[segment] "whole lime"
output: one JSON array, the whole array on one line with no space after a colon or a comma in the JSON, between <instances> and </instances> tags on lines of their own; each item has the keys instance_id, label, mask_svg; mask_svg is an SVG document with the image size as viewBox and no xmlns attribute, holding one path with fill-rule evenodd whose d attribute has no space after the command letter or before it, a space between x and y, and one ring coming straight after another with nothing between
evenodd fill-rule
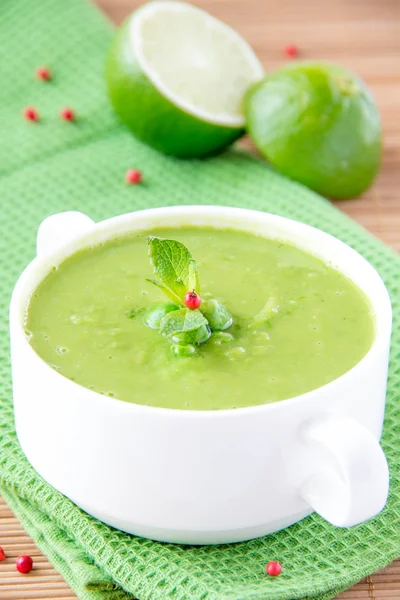
<instances>
[{"instance_id":1,"label":"whole lime","mask_svg":"<svg viewBox=\"0 0 400 600\"><path fill-rule=\"evenodd\" d=\"M247 43L229 27L201 10L183 2L164 0L157 0L142 6L130 16L117 33L109 52L106 64L106 81L110 98L115 110L121 119L138 138L164 153L181 157L193 157L216 152L234 141L244 133L243 97L250 84L261 79L264 73L259 61Z\"/></svg>"},{"instance_id":2,"label":"whole lime","mask_svg":"<svg viewBox=\"0 0 400 600\"><path fill-rule=\"evenodd\" d=\"M343 199L357 196L369 187L378 172L381 156L381 129L379 113L370 92L359 78L343 67L321 62L303 62L276 70L248 90L244 101L248 132L260 152L281 172L291 178L330 198Z\"/></svg>"}]
</instances>

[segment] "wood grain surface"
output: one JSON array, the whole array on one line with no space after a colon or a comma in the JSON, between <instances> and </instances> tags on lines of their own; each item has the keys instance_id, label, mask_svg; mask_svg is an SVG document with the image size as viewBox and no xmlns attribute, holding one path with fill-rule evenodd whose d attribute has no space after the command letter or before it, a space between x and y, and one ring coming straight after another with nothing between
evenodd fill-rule
<instances>
[{"instance_id":1,"label":"wood grain surface","mask_svg":"<svg viewBox=\"0 0 400 600\"><path fill-rule=\"evenodd\" d=\"M355 71L364 78L375 96L382 115L384 135L384 152L382 169L374 185L359 199L337 202L337 206L392 247L400 249L400 0L197 0L196 4L222 19L235 28L250 42L268 70L286 62L281 50L289 43L294 43L299 47L301 59L324 59L339 62ZM9 558L0 563L0 600L78 600L61 577L37 549L11 512L0 498L0 542ZM400 559L383 571L376 574L340 595L337 600L400 600ZM115 23L120 23L130 11L141 3L136 0L97 0L97 4ZM20 575L15 568L15 558L22 553L30 554L34 558L35 568L29 575Z\"/></svg>"}]
</instances>

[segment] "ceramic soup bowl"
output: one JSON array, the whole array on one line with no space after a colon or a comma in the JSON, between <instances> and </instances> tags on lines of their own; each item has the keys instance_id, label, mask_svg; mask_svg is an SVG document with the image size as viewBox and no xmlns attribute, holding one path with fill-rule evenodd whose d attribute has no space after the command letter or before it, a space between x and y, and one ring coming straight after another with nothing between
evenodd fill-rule
<instances>
[{"instance_id":1,"label":"ceramic soup bowl","mask_svg":"<svg viewBox=\"0 0 400 600\"><path fill-rule=\"evenodd\" d=\"M68 212L49 217L40 226L37 242L37 256L20 277L12 296L10 321L15 415L18 438L29 461L45 480L94 517L121 530L156 540L180 543L209 544L241 541L271 533L296 522L315 511L332 524L343 527L355 525L376 515L384 508L388 492L388 466L379 442L383 422L391 326L391 306L387 291L380 277L368 262L352 249L337 239L312 227L284 218L256 211L212 206L190 206L146 210L117 217L96 224L82 213ZM297 397L275 403L231 410L195 411L147 407L110 398L85 388L56 372L37 355L30 345L24 332L24 318L31 294L51 269L80 248L129 232L178 225L223 226L288 241L330 263L358 285L369 299L374 311L376 335L369 351L355 367L329 384Z\"/></svg>"}]
</instances>

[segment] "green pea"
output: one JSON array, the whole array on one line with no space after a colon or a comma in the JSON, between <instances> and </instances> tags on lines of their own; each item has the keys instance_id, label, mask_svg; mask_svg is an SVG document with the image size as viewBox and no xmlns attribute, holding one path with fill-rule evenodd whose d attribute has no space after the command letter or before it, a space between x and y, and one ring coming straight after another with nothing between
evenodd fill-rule
<instances>
[{"instance_id":1,"label":"green pea","mask_svg":"<svg viewBox=\"0 0 400 600\"><path fill-rule=\"evenodd\" d=\"M151 308L147 310L144 316L144 322L149 328L154 329L159 329L162 318L167 314L171 312L179 309L179 306L172 303L160 303Z\"/></svg>"},{"instance_id":2,"label":"green pea","mask_svg":"<svg viewBox=\"0 0 400 600\"><path fill-rule=\"evenodd\" d=\"M171 344L170 348L173 354L176 356L182 357L186 357L195 354L196 350L195 346L191 344L184 345L180 344Z\"/></svg>"},{"instance_id":3,"label":"green pea","mask_svg":"<svg viewBox=\"0 0 400 600\"><path fill-rule=\"evenodd\" d=\"M230 327L233 321L232 316L224 305L220 302L214 299L210 299L203 302L201 306L200 305L200 310L208 322L212 331L222 331Z\"/></svg>"},{"instance_id":4,"label":"green pea","mask_svg":"<svg viewBox=\"0 0 400 600\"><path fill-rule=\"evenodd\" d=\"M226 332L218 331L220 332L215 332L212 337L213 342L218 345L227 344L227 343L231 343L234 339L233 335L227 332Z\"/></svg>"},{"instance_id":5,"label":"green pea","mask_svg":"<svg viewBox=\"0 0 400 600\"><path fill-rule=\"evenodd\" d=\"M243 358L246 353L246 352L245 348L239 346L231 349L224 354L231 360L235 360L241 358Z\"/></svg>"}]
</instances>

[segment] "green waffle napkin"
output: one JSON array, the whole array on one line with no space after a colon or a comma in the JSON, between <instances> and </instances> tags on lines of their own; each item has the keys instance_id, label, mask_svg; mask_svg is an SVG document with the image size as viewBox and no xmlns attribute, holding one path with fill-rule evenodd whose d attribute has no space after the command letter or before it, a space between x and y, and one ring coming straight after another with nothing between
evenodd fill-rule
<instances>
[{"instance_id":1,"label":"green waffle napkin","mask_svg":"<svg viewBox=\"0 0 400 600\"><path fill-rule=\"evenodd\" d=\"M204 161L182 161L166 158L139 143L118 124L106 100L102 75L104 55L114 30L98 11L82 0L2 0L0 7L0 88L0 284L0 490L31 536L73 588L81 600L247 600L327 600L400 555L400 472L399 468L400 432L400 257L333 208L326 200L272 172L266 164L238 150ZM264 210L306 222L332 233L358 250L378 269L390 291L394 308L394 328L387 408L383 442L391 467L391 495L384 513L365 524L349 529L336 529L315 515L275 535L241 544L195 548L156 543L119 532L91 518L44 482L27 462L17 442L13 420L7 318L10 295L18 275L34 256L36 231L42 219L55 212L79 209L97 220L133 210L175 204L220 204ZM124 172L131 166L144 172L144 184L129 187L124 182ZM43 119L37 124L25 122L20 115L24 105L36 105ZM282 561L284 569L280 578L268 578L263 569L270 559ZM34 80L34 67L48 64L55 78L47 83ZM57 111L64 106L73 106L79 118L75 124L60 121Z\"/></svg>"}]
</instances>

